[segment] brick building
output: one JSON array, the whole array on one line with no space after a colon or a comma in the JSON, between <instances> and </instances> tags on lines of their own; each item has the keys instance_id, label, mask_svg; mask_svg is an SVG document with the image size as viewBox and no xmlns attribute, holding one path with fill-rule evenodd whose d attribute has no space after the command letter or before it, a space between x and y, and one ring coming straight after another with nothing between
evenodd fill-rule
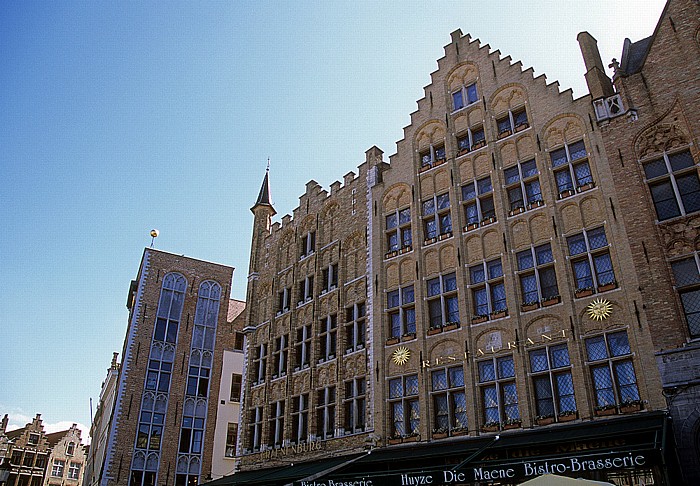
<instances>
[{"instance_id":1,"label":"brick building","mask_svg":"<svg viewBox=\"0 0 700 486\"><path fill-rule=\"evenodd\" d=\"M673 418L678 452L688 484L700 484L700 288L699 232L700 188L697 165L700 160L700 64L700 3L692 0L672 0L667 3L652 36L635 42L625 40L620 61L613 60L614 75L612 82L604 75L597 48L587 32L579 36L588 71L599 73L587 78L596 113L597 123L604 143L617 201L617 213L623 221L632 254L632 265L640 269L638 282L641 300L636 303L643 308L641 325L650 328L667 404Z\"/></svg>"},{"instance_id":2,"label":"brick building","mask_svg":"<svg viewBox=\"0 0 700 486\"><path fill-rule=\"evenodd\" d=\"M224 349L233 346L233 331L227 322L228 305L233 272L231 267L147 248L144 253L136 280L132 281L128 297L129 321L124 343L113 414L109 431L101 485L153 486L157 483L191 486L211 477L212 459L212 444L215 432L217 403Z\"/></svg>"},{"instance_id":3,"label":"brick building","mask_svg":"<svg viewBox=\"0 0 700 486\"><path fill-rule=\"evenodd\" d=\"M677 75L687 56L698 57L698 1L670 0L652 38L626 44L612 84L606 76L592 35L579 34L590 94L579 98L468 36L455 31L394 154L385 162L382 151L372 146L358 171L331 185L330 194L311 180L293 213L274 225L267 174L253 210L254 219L246 316L248 335L240 472L214 484L454 484L517 484L545 472L624 484L683 484L674 455L682 454L686 484L694 484L697 459L697 305L698 261L692 215L697 199L698 67ZM673 442L669 409L674 417L678 452Z\"/></svg>"}]
</instances>

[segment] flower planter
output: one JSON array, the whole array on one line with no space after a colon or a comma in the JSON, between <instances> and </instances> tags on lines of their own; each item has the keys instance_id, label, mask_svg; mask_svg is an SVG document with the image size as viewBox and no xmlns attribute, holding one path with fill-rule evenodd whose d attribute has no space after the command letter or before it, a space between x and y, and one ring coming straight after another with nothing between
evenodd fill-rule
<instances>
[{"instance_id":1,"label":"flower planter","mask_svg":"<svg viewBox=\"0 0 700 486\"><path fill-rule=\"evenodd\" d=\"M465 227L465 231L470 231L475 229L479 227L479 223L470 223Z\"/></svg>"},{"instance_id":2,"label":"flower planter","mask_svg":"<svg viewBox=\"0 0 700 486\"><path fill-rule=\"evenodd\" d=\"M442 328L445 332L457 329L459 326L459 324L457 323L452 323L446 325Z\"/></svg>"},{"instance_id":3,"label":"flower planter","mask_svg":"<svg viewBox=\"0 0 700 486\"><path fill-rule=\"evenodd\" d=\"M496 311L491 313L491 317L492 319L496 319L503 318L507 316L507 311L505 310L501 310L503 311Z\"/></svg>"},{"instance_id":4,"label":"flower planter","mask_svg":"<svg viewBox=\"0 0 700 486\"><path fill-rule=\"evenodd\" d=\"M416 338L416 334L414 333L409 333L402 335L401 341L407 341L412 340Z\"/></svg>"},{"instance_id":5,"label":"flower planter","mask_svg":"<svg viewBox=\"0 0 700 486\"><path fill-rule=\"evenodd\" d=\"M540 304L538 303L540 302L535 302L531 303L525 303L521 305L521 310L522 312L526 312L538 309Z\"/></svg>"},{"instance_id":6,"label":"flower planter","mask_svg":"<svg viewBox=\"0 0 700 486\"><path fill-rule=\"evenodd\" d=\"M449 433L445 432L440 432L442 433L433 433L432 438L436 440L439 439L443 439L447 437Z\"/></svg>"},{"instance_id":7,"label":"flower planter","mask_svg":"<svg viewBox=\"0 0 700 486\"><path fill-rule=\"evenodd\" d=\"M421 173L431 169L433 167L430 165L424 165L426 166L422 166L419 170L419 173Z\"/></svg>"},{"instance_id":8,"label":"flower planter","mask_svg":"<svg viewBox=\"0 0 700 486\"><path fill-rule=\"evenodd\" d=\"M416 442L419 440L419 436L417 435L412 436L404 437L403 440L404 443L412 442Z\"/></svg>"},{"instance_id":9,"label":"flower planter","mask_svg":"<svg viewBox=\"0 0 700 486\"><path fill-rule=\"evenodd\" d=\"M385 254L385 259L393 258L393 257L397 256L398 252L396 251L390 251Z\"/></svg>"},{"instance_id":10,"label":"flower planter","mask_svg":"<svg viewBox=\"0 0 700 486\"><path fill-rule=\"evenodd\" d=\"M485 226L493 223L497 220L495 219L497 218L491 217L481 221L481 226Z\"/></svg>"},{"instance_id":11,"label":"flower planter","mask_svg":"<svg viewBox=\"0 0 700 486\"><path fill-rule=\"evenodd\" d=\"M398 343L399 341L399 337L393 337L386 340L386 345L393 345Z\"/></svg>"},{"instance_id":12,"label":"flower planter","mask_svg":"<svg viewBox=\"0 0 700 486\"><path fill-rule=\"evenodd\" d=\"M598 292L604 292L612 290L616 288L617 288L617 282L614 281L609 283L602 285L598 287Z\"/></svg>"},{"instance_id":13,"label":"flower planter","mask_svg":"<svg viewBox=\"0 0 700 486\"><path fill-rule=\"evenodd\" d=\"M534 209L540 207L541 207L545 204L544 203L542 200L538 200L528 204L528 209Z\"/></svg>"},{"instance_id":14,"label":"flower planter","mask_svg":"<svg viewBox=\"0 0 700 486\"><path fill-rule=\"evenodd\" d=\"M536 424L540 426L550 425L550 424L554 423L555 419L554 417L547 417L545 418L536 418Z\"/></svg>"},{"instance_id":15,"label":"flower planter","mask_svg":"<svg viewBox=\"0 0 700 486\"><path fill-rule=\"evenodd\" d=\"M522 207L518 207L509 211L509 216L513 216L524 212L526 208Z\"/></svg>"},{"instance_id":16,"label":"flower planter","mask_svg":"<svg viewBox=\"0 0 700 486\"><path fill-rule=\"evenodd\" d=\"M429 245L435 243L437 241L437 237L433 237L435 238L432 238L424 240L424 245Z\"/></svg>"},{"instance_id":17,"label":"flower planter","mask_svg":"<svg viewBox=\"0 0 700 486\"><path fill-rule=\"evenodd\" d=\"M499 425L490 425L488 426L483 426L481 429L482 432L494 432L499 431Z\"/></svg>"},{"instance_id":18,"label":"flower planter","mask_svg":"<svg viewBox=\"0 0 700 486\"><path fill-rule=\"evenodd\" d=\"M438 334L442 332L444 328L440 327L436 327L438 328L431 328L427 331L427 335L430 336Z\"/></svg>"},{"instance_id":19,"label":"flower planter","mask_svg":"<svg viewBox=\"0 0 700 486\"><path fill-rule=\"evenodd\" d=\"M483 141L479 141L479 142L474 143L471 148L472 150L476 150L481 148L485 146L487 142Z\"/></svg>"},{"instance_id":20,"label":"flower planter","mask_svg":"<svg viewBox=\"0 0 700 486\"><path fill-rule=\"evenodd\" d=\"M586 297L592 295L594 292L592 288L584 288L582 289L577 289L575 292L575 297L578 298Z\"/></svg>"},{"instance_id":21,"label":"flower planter","mask_svg":"<svg viewBox=\"0 0 700 486\"><path fill-rule=\"evenodd\" d=\"M577 413L571 413L573 414L561 415L557 418L559 422L567 422L575 420L579 417Z\"/></svg>"},{"instance_id":22,"label":"flower planter","mask_svg":"<svg viewBox=\"0 0 700 486\"><path fill-rule=\"evenodd\" d=\"M545 307L557 304L559 303L561 299L560 296L554 296L546 299L542 301L542 307Z\"/></svg>"},{"instance_id":23,"label":"flower planter","mask_svg":"<svg viewBox=\"0 0 700 486\"><path fill-rule=\"evenodd\" d=\"M576 193L572 190L567 190L560 192L558 196L560 200L571 196L575 194Z\"/></svg>"},{"instance_id":24,"label":"flower planter","mask_svg":"<svg viewBox=\"0 0 700 486\"><path fill-rule=\"evenodd\" d=\"M391 445L399 444L403 441L402 440L401 438L389 438L388 440L388 444Z\"/></svg>"},{"instance_id":25,"label":"flower planter","mask_svg":"<svg viewBox=\"0 0 700 486\"><path fill-rule=\"evenodd\" d=\"M579 193L587 191L594 188L595 186L595 184L591 182L578 187L577 186L577 190Z\"/></svg>"},{"instance_id":26,"label":"flower planter","mask_svg":"<svg viewBox=\"0 0 700 486\"><path fill-rule=\"evenodd\" d=\"M472 324L477 324L485 322L488 320L488 316L484 315L482 316L478 316L472 317Z\"/></svg>"},{"instance_id":27,"label":"flower planter","mask_svg":"<svg viewBox=\"0 0 700 486\"><path fill-rule=\"evenodd\" d=\"M453 236L451 231L446 233L440 234L438 238L440 240L446 239Z\"/></svg>"},{"instance_id":28,"label":"flower planter","mask_svg":"<svg viewBox=\"0 0 700 486\"><path fill-rule=\"evenodd\" d=\"M521 422L516 423L508 424L507 424L503 426L503 430L509 430L516 429L521 427Z\"/></svg>"},{"instance_id":29,"label":"flower planter","mask_svg":"<svg viewBox=\"0 0 700 486\"><path fill-rule=\"evenodd\" d=\"M451 436L460 436L467 435L469 430L465 429L454 430L454 428L451 432Z\"/></svg>"},{"instance_id":30,"label":"flower planter","mask_svg":"<svg viewBox=\"0 0 700 486\"><path fill-rule=\"evenodd\" d=\"M459 150L457 154L458 157L466 154L470 152L469 148L465 148L460 150Z\"/></svg>"},{"instance_id":31,"label":"flower planter","mask_svg":"<svg viewBox=\"0 0 700 486\"><path fill-rule=\"evenodd\" d=\"M519 132L528 128L529 128L529 124L527 123L522 123L520 124L515 126L515 132Z\"/></svg>"},{"instance_id":32,"label":"flower planter","mask_svg":"<svg viewBox=\"0 0 700 486\"><path fill-rule=\"evenodd\" d=\"M641 404L628 404L624 405L620 405L620 413L626 414L631 413L637 412L641 410Z\"/></svg>"},{"instance_id":33,"label":"flower planter","mask_svg":"<svg viewBox=\"0 0 700 486\"><path fill-rule=\"evenodd\" d=\"M618 410L614 407L611 408L607 408L605 409L595 410L594 412L596 416L605 416L616 415Z\"/></svg>"},{"instance_id":34,"label":"flower planter","mask_svg":"<svg viewBox=\"0 0 700 486\"><path fill-rule=\"evenodd\" d=\"M504 131L499 133L497 138L500 140L501 139L509 136L512 134L511 130L506 130Z\"/></svg>"}]
</instances>

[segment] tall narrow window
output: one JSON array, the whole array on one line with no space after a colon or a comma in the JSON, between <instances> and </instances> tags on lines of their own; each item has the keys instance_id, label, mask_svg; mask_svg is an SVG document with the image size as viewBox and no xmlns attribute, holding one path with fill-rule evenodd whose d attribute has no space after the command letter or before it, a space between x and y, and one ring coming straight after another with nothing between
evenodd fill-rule
<instances>
[{"instance_id":1,"label":"tall narrow window","mask_svg":"<svg viewBox=\"0 0 700 486\"><path fill-rule=\"evenodd\" d=\"M558 188L560 198L573 194L576 190L580 191L590 186L594 183L588 161L586 148L583 140L574 143L566 144L561 148L554 150L550 153L551 162Z\"/></svg>"},{"instance_id":2,"label":"tall narrow window","mask_svg":"<svg viewBox=\"0 0 700 486\"><path fill-rule=\"evenodd\" d=\"M254 375L256 378L252 385L260 384L264 382L265 380L267 357L266 343L262 343L255 348L255 356L253 362L253 367L252 367Z\"/></svg>"},{"instance_id":3,"label":"tall narrow window","mask_svg":"<svg viewBox=\"0 0 700 486\"><path fill-rule=\"evenodd\" d=\"M201 454L203 444L206 413L205 401L197 400L190 398L185 400L183 408L182 424L180 430L180 435L179 452L190 454Z\"/></svg>"},{"instance_id":4,"label":"tall narrow window","mask_svg":"<svg viewBox=\"0 0 700 486\"><path fill-rule=\"evenodd\" d=\"M451 273L428 280L427 283L428 308L431 328L439 328L446 325L460 322L459 314L456 273Z\"/></svg>"},{"instance_id":5,"label":"tall narrow window","mask_svg":"<svg viewBox=\"0 0 700 486\"><path fill-rule=\"evenodd\" d=\"M344 425L346 433L352 433L364 431L365 426L366 390L366 385L365 378L356 378L345 382L345 397L343 402L345 415L345 421Z\"/></svg>"},{"instance_id":6,"label":"tall narrow window","mask_svg":"<svg viewBox=\"0 0 700 486\"><path fill-rule=\"evenodd\" d=\"M577 409L574 393L574 387L572 378L571 367L567 345L564 343L530 351L529 355L533 386L535 394L537 416L541 418L558 417L575 413Z\"/></svg>"},{"instance_id":7,"label":"tall narrow window","mask_svg":"<svg viewBox=\"0 0 700 486\"><path fill-rule=\"evenodd\" d=\"M310 232L301 237L300 243L300 258L306 257L312 254L315 250L315 232Z\"/></svg>"},{"instance_id":8,"label":"tall narrow window","mask_svg":"<svg viewBox=\"0 0 700 486\"><path fill-rule=\"evenodd\" d=\"M278 314L281 314L290 310L291 296L291 287L287 287L278 292Z\"/></svg>"},{"instance_id":9,"label":"tall narrow window","mask_svg":"<svg viewBox=\"0 0 700 486\"><path fill-rule=\"evenodd\" d=\"M287 369L288 341L290 337L286 334L275 338L273 357L273 363L274 367L273 372L273 378L286 375Z\"/></svg>"},{"instance_id":10,"label":"tall narrow window","mask_svg":"<svg viewBox=\"0 0 700 486\"><path fill-rule=\"evenodd\" d=\"M517 391L515 381L515 369L512 355L478 362L479 384L485 425L499 425L520 420Z\"/></svg>"},{"instance_id":11,"label":"tall narrow window","mask_svg":"<svg viewBox=\"0 0 700 486\"><path fill-rule=\"evenodd\" d=\"M510 110L506 113L498 118L497 117L498 139L503 138L529 127L525 106L512 111Z\"/></svg>"},{"instance_id":12,"label":"tall narrow window","mask_svg":"<svg viewBox=\"0 0 700 486\"><path fill-rule=\"evenodd\" d=\"M646 178L654 204L658 220L660 221L687 214L700 210L700 181L698 177L697 168L689 150L672 154L663 153L661 157L650 161L643 164Z\"/></svg>"},{"instance_id":13,"label":"tall narrow window","mask_svg":"<svg viewBox=\"0 0 700 486\"><path fill-rule=\"evenodd\" d=\"M65 466L65 462L64 460L54 459L53 465L52 468L51 476L56 477L63 477L63 474Z\"/></svg>"},{"instance_id":14,"label":"tall narrow window","mask_svg":"<svg viewBox=\"0 0 700 486\"><path fill-rule=\"evenodd\" d=\"M395 211L386 216L386 224L387 258L396 254L393 252L406 251L410 251L412 247L411 216L410 207Z\"/></svg>"},{"instance_id":15,"label":"tall narrow window","mask_svg":"<svg viewBox=\"0 0 700 486\"><path fill-rule=\"evenodd\" d=\"M366 337L366 315L365 304L363 301L362 303L358 303L346 308L345 338L346 352L351 352L359 349L364 348Z\"/></svg>"},{"instance_id":16,"label":"tall narrow window","mask_svg":"<svg viewBox=\"0 0 700 486\"><path fill-rule=\"evenodd\" d=\"M331 315L327 316L320 321L320 327L318 340L320 360L328 360L336 358L337 330L337 317L336 313Z\"/></svg>"},{"instance_id":17,"label":"tall narrow window","mask_svg":"<svg viewBox=\"0 0 700 486\"><path fill-rule=\"evenodd\" d=\"M136 449L159 450L160 448L165 417L165 413L167 406L165 396L161 395L157 396L151 393L145 393L142 400L141 410L137 432L136 445Z\"/></svg>"},{"instance_id":18,"label":"tall narrow window","mask_svg":"<svg viewBox=\"0 0 700 486\"><path fill-rule=\"evenodd\" d=\"M466 86L462 86L457 90L452 92L453 111L459 110L465 107L478 101L478 95L476 83L472 83Z\"/></svg>"},{"instance_id":19,"label":"tall narrow window","mask_svg":"<svg viewBox=\"0 0 700 486\"><path fill-rule=\"evenodd\" d=\"M418 395L418 376L414 374L395 378L389 380L389 404L392 422L391 427L391 433L392 437L401 437L417 435L419 433L420 421L420 411Z\"/></svg>"},{"instance_id":20,"label":"tall narrow window","mask_svg":"<svg viewBox=\"0 0 700 486\"><path fill-rule=\"evenodd\" d=\"M334 437L335 427L336 390L334 386L330 386L317 391L317 406L316 410L317 424L316 435L322 439L326 439Z\"/></svg>"},{"instance_id":21,"label":"tall narrow window","mask_svg":"<svg viewBox=\"0 0 700 486\"><path fill-rule=\"evenodd\" d=\"M391 337L399 337L403 335L412 334L416 334L416 324L415 301L414 286L410 285L387 293L387 313L389 320Z\"/></svg>"},{"instance_id":22,"label":"tall narrow window","mask_svg":"<svg viewBox=\"0 0 700 486\"><path fill-rule=\"evenodd\" d=\"M460 366L431 371L431 393L433 405L433 433L443 433L467 430L467 407L465 391L463 370Z\"/></svg>"},{"instance_id":23,"label":"tall narrow window","mask_svg":"<svg viewBox=\"0 0 700 486\"><path fill-rule=\"evenodd\" d=\"M507 311L507 306L501 259L499 258L470 267L469 271L474 313L477 318L493 314L498 314Z\"/></svg>"},{"instance_id":24,"label":"tall narrow window","mask_svg":"<svg viewBox=\"0 0 700 486\"><path fill-rule=\"evenodd\" d=\"M462 188L462 197L467 225L465 229L468 231L477 227L481 224L486 224L495 221L496 217L493 199L493 189L490 176L465 184Z\"/></svg>"},{"instance_id":25,"label":"tall narrow window","mask_svg":"<svg viewBox=\"0 0 700 486\"><path fill-rule=\"evenodd\" d=\"M70 462L68 473L68 479L74 480L78 480L80 477L80 472L82 464L80 463L74 462Z\"/></svg>"},{"instance_id":26,"label":"tall narrow window","mask_svg":"<svg viewBox=\"0 0 700 486\"><path fill-rule=\"evenodd\" d=\"M585 339L588 363L592 377L596 400L596 404L598 409L640 401L640 397L628 337L626 331L619 331Z\"/></svg>"},{"instance_id":27,"label":"tall narrow window","mask_svg":"<svg viewBox=\"0 0 700 486\"><path fill-rule=\"evenodd\" d=\"M477 126L468 128L466 132L461 133L457 137L458 156L460 156L483 147L486 145L485 134L482 124Z\"/></svg>"},{"instance_id":28,"label":"tall narrow window","mask_svg":"<svg viewBox=\"0 0 700 486\"><path fill-rule=\"evenodd\" d=\"M303 394L292 398L292 412L290 418L292 422L292 441L298 444L307 441L308 431L309 394Z\"/></svg>"},{"instance_id":29,"label":"tall narrow window","mask_svg":"<svg viewBox=\"0 0 700 486\"><path fill-rule=\"evenodd\" d=\"M322 270L323 278L323 284L322 293L326 293L336 289L338 285L338 264L332 264Z\"/></svg>"},{"instance_id":30,"label":"tall narrow window","mask_svg":"<svg viewBox=\"0 0 700 486\"><path fill-rule=\"evenodd\" d=\"M256 407L250 410L249 423L249 435L250 447L254 453L260 451L262 440L263 407Z\"/></svg>"},{"instance_id":31,"label":"tall narrow window","mask_svg":"<svg viewBox=\"0 0 700 486\"><path fill-rule=\"evenodd\" d=\"M587 289L599 288L615 283L615 276L605 231L603 227L590 230L585 230L581 233L568 237L567 240L572 268L574 275L578 292Z\"/></svg>"},{"instance_id":32,"label":"tall narrow window","mask_svg":"<svg viewBox=\"0 0 700 486\"><path fill-rule=\"evenodd\" d=\"M311 301L313 297L313 292L314 278L311 274L299 282L299 299L298 306L302 305L307 302Z\"/></svg>"},{"instance_id":33,"label":"tall narrow window","mask_svg":"<svg viewBox=\"0 0 700 486\"><path fill-rule=\"evenodd\" d=\"M451 219L449 193L439 195L435 195L422 203L422 209L424 228L424 233L426 242L432 242L440 236L452 236L452 223Z\"/></svg>"},{"instance_id":34,"label":"tall narrow window","mask_svg":"<svg viewBox=\"0 0 700 486\"><path fill-rule=\"evenodd\" d=\"M268 428L269 434L268 443L272 445L276 448L283 446L284 432L284 412L285 404L284 399L270 404L270 411Z\"/></svg>"},{"instance_id":35,"label":"tall narrow window","mask_svg":"<svg viewBox=\"0 0 700 486\"><path fill-rule=\"evenodd\" d=\"M187 283L184 277L179 274L171 273L164 276L158 308L154 333L154 340L170 343L175 343L177 339L178 328L184 301L184 295Z\"/></svg>"},{"instance_id":36,"label":"tall narrow window","mask_svg":"<svg viewBox=\"0 0 700 486\"><path fill-rule=\"evenodd\" d=\"M228 423L227 430L225 449L225 457L231 458L235 457L236 453L236 444L238 433L238 423Z\"/></svg>"},{"instance_id":37,"label":"tall narrow window","mask_svg":"<svg viewBox=\"0 0 700 486\"><path fill-rule=\"evenodd\" d=\"M311 323L297 328L295 347L295 370L299 370L308 367L310 363L311 342L312 330Z\"/></svg>"},{"instance_id":38,"label":"tall narrow window","mask_svg":"<svg viewBox=\"0 0 700 486\"><path fill-rule=\"evenodd\" d=\"M446 156L444 143L439 143L441 144L432 145L420 152L421 170L425 170L443 163L446 161Z\"/></svg>"},{"instance_id":39,"label":"tall narrow window","mask_svg":"<svg viewBox=\"0 0 700 486\"><path fill-rule=\"evenodd\" d=\"M231 383L230 396L230 401L235 402L240 402L241 389L242 385L242 375L238 373L232 373Z\"/></svg>"},{"instance_id":40,"label":"tall narrow window","mask_svg":"<svg viewBox=\"0 0 700 486\"><path fill-rule=\"evenodd\" d=\"M520 163L504 170L504 175L510 207L510 215L512 215L541 206L543 202L538 174L539 174L534 158L526 162Z\"/></svg>"},{"instance_id":41,"label":"tall narrow window","mask_svg":"<svg viewBox=\"0 0 700 486\"><path fill-rule=\"evenodd\" d=\"M688 327L689 333L692 338L700 337L700 270L700 255L694 252L693 256L672 262L671 265L675 279L676 288L679 293Z\"/></svg>"},{"instance_id":42,"label":"tall narrow window","mask_svg":"<svg viewBox=\"0 0 700 486\"><path fill-rule=\"evenodd\" d=\"M204 397L208 397L210 379L212 364L212 352L193 349L190 355L190 359L188 371L188 378L186 390L186 395L191 396Z\"/></svg>"},{"instance_id":43,"label":"tall narrow window","mask_svg":"<svg viewBox=\"0 0 700 486\"><path fill-rule=\"evenodd\" d=\"M548 243L536 247L521 251L516 254L523 306L529 305L558 296L559 294L551 245Z\"/></svg>"}]
</instances>

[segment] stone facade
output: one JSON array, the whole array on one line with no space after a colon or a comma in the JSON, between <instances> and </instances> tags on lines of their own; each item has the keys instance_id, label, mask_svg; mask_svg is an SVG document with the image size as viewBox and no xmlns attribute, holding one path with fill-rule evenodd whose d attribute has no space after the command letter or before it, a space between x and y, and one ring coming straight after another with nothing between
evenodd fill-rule
<instances>
[{"instance_id":1,"label":"stone facade","mask_svg":"<svg viewBox=\"0 0 700 486\"><path fill-rule=\"evenodd\" d=\"M233 268L151 249L145 249L137 279L132 282L127 303L130 312L112 421L110 427L102 485L153 486L157 483L183 486L200 482L211 475L212 448L204 445L213 443L223 349L232 334L226 323Z\"/></svg>"},{"instance_id":2,"label":"stone facade","mask_svg":"<svg viewBox=\"0 0 700 486\"><path fill-rule=\"evenodd\" d=\"M81 486L83 483L86 455L84 446L82 445L81 432L74 423L71 428L67 431L51 434L47 436L51 445L51 451L48 460L46 476L43 483L44 486Z\"/></svg>"},{"instance_id":3,"label":"stone facade","mask_svg":"<svg viewBox=\"0 0 700 486\"><path fill-rule=\"evenodd\" d=\"M617 195L617 213L623 221L632 254L629 265L644 270L637 273L643 320L640 325L650 329L668 407L673 417L678 451L689 485L700 482L700 453L698 449L700 421L700 344L700 327L696 315L700 294L697 288L698 276L698 209L696 190L700 190L697 168L700 137L700 66L694 61L700 57L700 3L692 0L669 0L652 36L637 42L625 41L620 62L613 60L615 94L601 97L593 103L608 103L614 96L621 101L621 110L608 116L599 116L598 125L608 158L612 189Z\"/></svg>"}]
</instances>

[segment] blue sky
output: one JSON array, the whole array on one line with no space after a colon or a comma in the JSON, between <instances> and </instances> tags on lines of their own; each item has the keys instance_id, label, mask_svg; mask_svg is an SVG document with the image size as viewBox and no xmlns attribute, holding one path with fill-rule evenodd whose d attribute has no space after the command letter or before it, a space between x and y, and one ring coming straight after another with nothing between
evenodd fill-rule
<instances>
[{"instance_id":1,"label":"blue sky","mask_svg":"<svg viewBox=\"0 0 700 486\"><path fill-rule=\"evenodd\" d=\"M0 272L3 351L0 355L0 414L9 413L12 426L22 426L38 412L53 429L73 422L90 423L90 397L96 403L113 351L121 352L127 321L126 298L130 280L135 277L144 247L150 245L149 229L159 228L158 249L235 266L232 297L244 300L252 217L249 210L256 198L269 156L272 197L279 217L291 213L310 178L327 188L364 161L364 152L374 144L391 155L451 35L457 28L555 81L578 97L587 93L576 33L586 29L598 40L604 64L620 56L624 37L635 41L651 35L665 3L661 0L636 1L413 1L121 2L36 2L0 1Z\"/></svg>"}]
</instances>

